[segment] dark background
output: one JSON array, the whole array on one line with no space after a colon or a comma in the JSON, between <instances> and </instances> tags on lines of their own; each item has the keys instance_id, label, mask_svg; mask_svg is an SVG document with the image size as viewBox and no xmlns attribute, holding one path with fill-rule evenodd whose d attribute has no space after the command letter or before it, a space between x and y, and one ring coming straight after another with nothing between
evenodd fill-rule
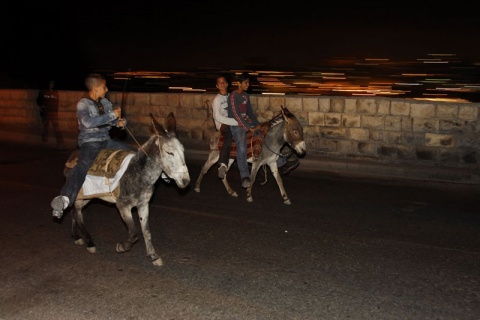
<instances>
[{"instance_id":1,"label":"dark background","mask_svg":"<svg viewBox=\"0 0 480 320\"><path fill-rule=\"evenodd\" d=\"M0 87L37 88L51 78L60 79L57 89L83 89L83 77L92 70L138 70L169 71L194 70L201 67L240 69L252 63L276 68L313 68L324 59L345 56L350 57L403 59L412 60L430 53L455 53L463 60L473 61L479 58L479 46L477 38L480 28L473 2L465 4L457 1L442 5L435 1L403 1L386 3L338 1L326 2L292 1L285 4L275 1L176 1L130 1L126 3L103 1L83 2L67 4L40 2L28 4L16 1L3 3L0 18L1 35Z\"/></svg>"}]
</instances>

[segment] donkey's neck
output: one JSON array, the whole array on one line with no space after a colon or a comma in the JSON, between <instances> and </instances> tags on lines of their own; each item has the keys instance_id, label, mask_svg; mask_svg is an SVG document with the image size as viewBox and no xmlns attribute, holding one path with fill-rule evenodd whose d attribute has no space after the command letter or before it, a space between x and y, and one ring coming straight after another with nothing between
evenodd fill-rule
<instances>
[{"instance_id":1,"label":"donkey's neck","mask_svg":"<svg viewBox=\"0 0 480 320\"><path fill-rule=\"evenodd\" d=\"M275 152L279 152L285 142L284 136L285 126L285 121L276 124L268 130L264 140L264 144L268 146L271 151Z\"/></svg>"},{"instance_id":2,"label":"donkey's neck","mask_svg":"<svg viewBox=\"0 0 480 320\"><path fill-rule=\"evenodd\" d=\"M163 169L162 168L159 161L160 153L152 138L143 145L139 149L136 154L131 160L129 166L126 171L124 175L135 177L136 180L142 183L142 185L149 186L153 185L157 181L160 176Z\"/></svg>"}]
</instances>

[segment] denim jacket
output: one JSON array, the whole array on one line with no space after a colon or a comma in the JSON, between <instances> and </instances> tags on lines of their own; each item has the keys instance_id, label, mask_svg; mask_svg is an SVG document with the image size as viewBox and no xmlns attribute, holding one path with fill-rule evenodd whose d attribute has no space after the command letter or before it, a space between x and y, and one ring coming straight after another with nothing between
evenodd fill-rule
<instances>
[{"instance_id":1,"label":"denim jacket","mask_svg":"<svg viewBox=\"0 0 480 320\"><path fill-rule=\"evenodd\" d=\"M82 98L77 104L77 119L79 127L78 144L80 147L84 142L103 141L110 139L109 131L114 126L118 127L118 121L113 111L113 104L108 99L104 98L100 100L101 104L103 105L105 114L100 114L99 109L94 101L88 98Z\"/></svg>"}]
</instances>

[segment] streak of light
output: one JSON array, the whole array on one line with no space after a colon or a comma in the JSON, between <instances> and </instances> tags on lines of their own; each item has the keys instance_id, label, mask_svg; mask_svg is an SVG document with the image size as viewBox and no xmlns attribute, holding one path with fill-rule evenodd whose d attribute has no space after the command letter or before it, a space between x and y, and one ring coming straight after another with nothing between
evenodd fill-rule
<instances>
[{"instance_id":1,"label":"streak of light","mask_svg":"<svg viewBox=\"0 0 480 320\"><path fill-rule=\"evenodd\" d=\"M189 87L167 87L171 90L179 90L193 92L204 92L207 90L203 89L196 89Z\"/></svg>"},{"instance_id":2,"label":"streak of light","mask_svg":"<svg viewBox=\"0 0 480 320\"><path fill-rule=\"evenodd\" d=\"M427 74L423 74L407 73L402 73L402 76L423 76L421 77L426 76L433 76L430 74L431 75Z\"/></svg>"},{"instance_id":3,"label":"streak of light","mask_svg":"<svg viewBox=\"0 0 480 320\"><path fill-rule=\"evenodd\" d=\"M323 79L326 80L345 80L348 78L344 77L336 77L328 76L324 76Z\"/></svg>"},{"instance_id":4,"label":"streak of light","mask_svg":"<svg viewBox=\"0 0 480 320\"><path fill-rule=\"evenodd\" d=\"M419 86L423 84L418 83L395 83L395 85L399 85L412 86Z\"/></svg>"}]
</instances>

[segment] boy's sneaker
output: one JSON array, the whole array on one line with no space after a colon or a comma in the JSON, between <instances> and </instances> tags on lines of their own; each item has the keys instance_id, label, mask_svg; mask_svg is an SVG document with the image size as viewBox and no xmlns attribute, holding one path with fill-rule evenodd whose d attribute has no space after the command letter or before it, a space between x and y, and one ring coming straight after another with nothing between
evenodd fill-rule
<instances>
[{"instance_id":1,"label":"boy's sneaker","mask_svg":"<svg viewBox=\"0 0 480 320\"><path fill-rule=\"evenodd\" d=\"M299 166L299 160L297 159L294 161L288 161L282 166L279 169L282 175L284 176L286 175Z\"/></svg>"},{"instance_id":2,"label":"boy's sneaker","mask_svg":"<svg viewBox=\"0 0 480 320\"><path fill-rule=\"evenodd\" d=\"M53 209L52 213L53 217L60 219L63 215L63 211L68 207L69 200L67 197L63 196L57 196L52 200L51 205L52 209Z\"/></svg>"},{"instance_id":3,"label":"boy's sneaker","mask_svg":"<svg viewBox=\"0 0 480 320\"><path fill-rule=\"evenodd\" d=\"M227 170L227 166L226 165L222 163L218 169L218 176L220 179L224 179L226 175Z\"/></svg>"},{"instance_id":4,"label":"boy's sneaker","mask_svg":"<svg viewBox=\"0 0 480 320\"><path fill-rule=\"evenodd\" d=\"M251 185L250 179L247 177L243 178L242 179L242 187L245 188L249 188Z\"/></svg>"}]
</instances>

